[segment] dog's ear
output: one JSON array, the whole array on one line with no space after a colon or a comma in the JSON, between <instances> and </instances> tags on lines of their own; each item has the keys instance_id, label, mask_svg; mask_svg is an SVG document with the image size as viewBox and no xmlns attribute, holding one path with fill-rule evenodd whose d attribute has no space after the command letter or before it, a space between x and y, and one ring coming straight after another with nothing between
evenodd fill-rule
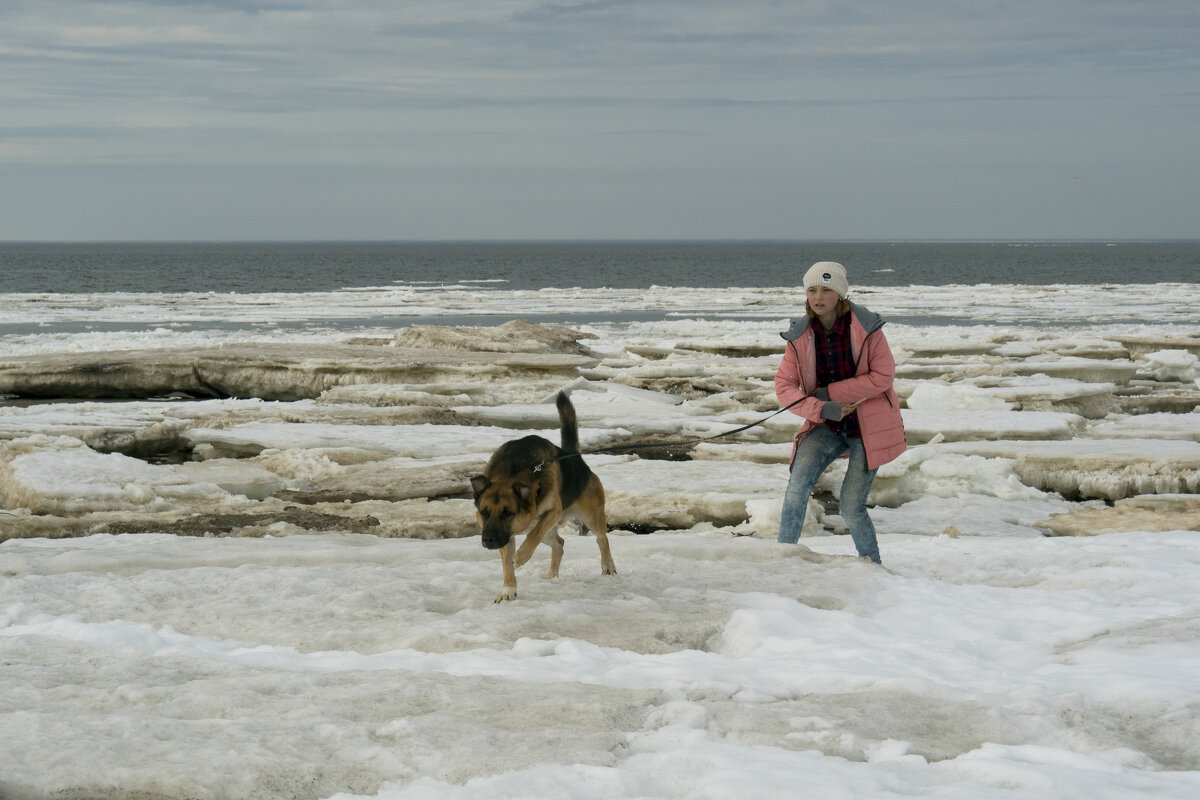
<instances>
[{"instance_id":1,"label":"dog's ear","mask_svg":"<svg viewBox=\"0 0 1200 800\"><path fill-rule=\"evenodd\" d=\"M482 475L473 476L470 480L475 498L478 499L481 494L487 489L490 484L488 478Z\"/></svg>"},{"instance_id":2,"label":"dog's ear","mask_svg":"<svg viewBox=\"0 0 1200 800\"><path fill-rule=\"evenodd\" d=\"M531 492L531 487L523 483L518 482L513 484L513 489L519 500L523 503L529 500Z\"/></svg>"}]
</instances>

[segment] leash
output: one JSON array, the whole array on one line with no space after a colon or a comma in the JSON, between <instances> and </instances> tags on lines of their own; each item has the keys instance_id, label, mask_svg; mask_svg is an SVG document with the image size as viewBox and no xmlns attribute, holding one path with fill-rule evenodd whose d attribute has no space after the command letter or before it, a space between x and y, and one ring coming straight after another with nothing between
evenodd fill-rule
<instances>
[{"instance_id":1,"label":"leash","mask_svg":"<svg viewBox=\"0 0 1200 800\"><path fill-rule=\"evenodd\" d=\"M768 421L775 416L789 410L807 397L801 398L759 420L749 424L711 436L676 442L640 443L631 443L598 448L584 452L568 453L556 458L544 460L534 467L533 472L537 473L547 464L561 461L577 456L592 455L636 449L647 449L688 446L696 444L715 440L730 436L761 425Z\"/></svg>"}]
</instances>

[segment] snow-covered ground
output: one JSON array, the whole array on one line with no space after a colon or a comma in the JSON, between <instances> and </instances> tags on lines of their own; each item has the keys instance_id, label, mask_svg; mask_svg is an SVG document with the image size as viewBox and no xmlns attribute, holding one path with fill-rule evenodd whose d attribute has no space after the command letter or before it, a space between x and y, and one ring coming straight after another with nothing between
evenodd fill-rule
<instances>
[{"instance_id":1,"label":"snow-covered ground","mask_svg":"<svg viewBox=\"0 0 1200 800\"><path fill-rule=\"evenodd\" d=\"M561 577L545 581L546 549L518 573L520 599L496 606L500 564L477 540L467 482L501 441L532 432L558 439L553 393L567 387L579 412L583 449L701 439L765 418L777 408L770 386L795 293L783 289L507 290L500 284L386 287L316 295L0 295L0 392L14 394L0 416L0 798L887 798L1196 798L1200 786L1200 337L1193 321L1200 285L1163 287L1164 303L1129 305L1135 286L861 288L856 299L888 316L911 450L880 471L873 494L884 567L856 560L834 505L839 468L824 476L801 546L774 543L794 421L783 413L748 431L694 446L685 460L661 460L656 449L587 458L606 486L616 576L601 576L596 542L568 530ZM499 328L395 327L396 318L548 315L559 325L510 324Z\"/></svg>"}]
</instances>

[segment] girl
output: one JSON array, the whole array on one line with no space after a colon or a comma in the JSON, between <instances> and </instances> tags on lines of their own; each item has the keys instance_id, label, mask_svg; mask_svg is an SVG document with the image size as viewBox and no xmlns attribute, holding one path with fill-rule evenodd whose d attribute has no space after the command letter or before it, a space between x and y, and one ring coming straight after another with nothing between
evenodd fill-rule
<instances>
[{"instance_id":1,"label":"girl","mask_svg":"<svg viewBox=\"0 0 1200 800\"><path fill-rule=\"evenodd\" d=\"M894 459L907 448L897 396L893 388L895 360L882 329L884 321L879 315L848 301L849 285L843 265L833 262L818 262L804 275L807 317L792 321L789 330L780 334L788 342L774 381L778 401L805 420L794 440L788 486L784 498L778 542L796 543L800 535L808 502L818 478L836 458L848 455L846 474L840 492L839 507L860 556L881 564L874 526L866 511L867 498L878 467Z\"/></svg>"}]
</instances>

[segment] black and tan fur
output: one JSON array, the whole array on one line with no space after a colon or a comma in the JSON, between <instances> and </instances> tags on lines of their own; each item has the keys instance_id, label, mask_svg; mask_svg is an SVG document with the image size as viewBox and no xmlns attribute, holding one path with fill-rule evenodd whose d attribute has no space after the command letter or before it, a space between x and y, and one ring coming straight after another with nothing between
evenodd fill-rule
<instances>
[{"instance_id":1,"label":"black and tan fur","mask_svg":"<svg viewBox=\"0 0 1200 800\"><path fill-rule=\"evenodd\" d=\"M546 540L552 551L547 579L557 577L565 540L553 529L563 520L582 521L594 534L600 549L602 575L617 574L608 544L603 485L580 457L575 409L565 393L560 392L556 398L561 430L561 448L541 436L529 436L504 443L495 451L482 474L471 479L483 547L500 551L503 568L503 589L494 601L498 603L516 598L515 569L529 560L538 544ZM519 550L515 545L515 536L527 532Z\"/></svg>"}]
</instances>

